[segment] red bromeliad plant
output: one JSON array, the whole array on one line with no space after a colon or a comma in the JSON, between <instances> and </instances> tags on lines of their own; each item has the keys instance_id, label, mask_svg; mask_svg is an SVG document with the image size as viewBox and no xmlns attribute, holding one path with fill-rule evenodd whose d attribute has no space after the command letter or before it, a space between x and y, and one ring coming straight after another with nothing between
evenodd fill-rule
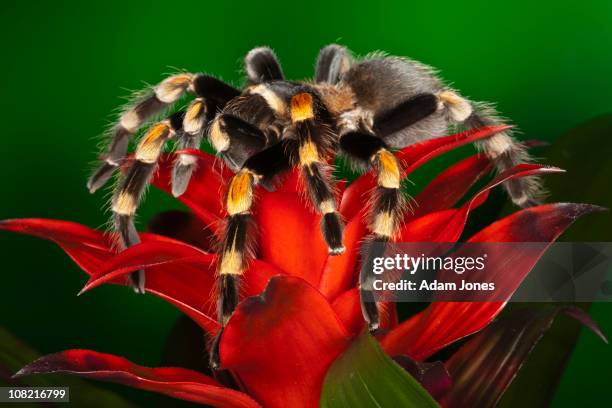
<instances>
[{"instance_id":1,"label":"red bromeliad plant","mask_svg":"<svg viewBox=\"0 0 612 408\"><path fill-rule=\"evenodd\" d=\"M469 385L475 370L468 370L471 357L481 349L510 353L501 343L479 348L488 341L486 330L469 341L445 365L420 363L444 347L484 328L500 313L506 302L435 302L407 320L399 322L394 304L383 305L381 319L382 333L375 338L365 334L357 287L361 245L366 237L366 199L375 179L370 173L340 188L339 209L346 222L345 237L346 254L330 257L319 231L319 217L305 205L297 189L298 177L294 171L272 192L259 189L255 213L258 230L257 258L251 262L243 284L244 298L226 326L220 345L221 364L236 380L235 390L202 373L181 368L145 368L123 358L86 350L70 350L43 357L20 370L18 376L36 373L63 372L121 383L191 401L222 407L261 407L365 406L392 401L410 406L435 406L434 398L448 406L471 401L495 404L523 361L490 357L473 359L485 373L487 360L496 365L491 375L494 385L476 391ZM72 222L40 219L18 219L1 222L1 229L34 235L54 241L90 276L83 292L104 283L125 284L130 271L147 270L146 291L169 301L196 322L212 339L219 330L213 298L216 256L202 238L189 239L189 232L181 231L184 241L151 233L142 233L142 243L117 254L108 234ZM486 200L491 189L509 179L562 171L556 168L524 163L499 175L462 205L454 206L491 167L490 161L480 154L464 159L440 174L415 198L414 212L407 214L398 241L423 242L456 242L461 237L469 214ZM523 209L494 223L467 239L472 242L553 242L575 219L598 208L583 204L558 203ZM213 166L215 157L192 150L201 162L185 194L180 199L215 238L220 232L218 221L224 216L220 199L230 171ZM430 159L447 151L494 134L501 127L488 127L414 144L397 153L404 164L406 176ZM529 253L502 282L515 290L542 253ZM152 184L168 192L172 158L169 154L162 162ZM506 372L494 383L495 373ZM530 341L539 339L536 329Z\"/></svg>"}]
</instances>

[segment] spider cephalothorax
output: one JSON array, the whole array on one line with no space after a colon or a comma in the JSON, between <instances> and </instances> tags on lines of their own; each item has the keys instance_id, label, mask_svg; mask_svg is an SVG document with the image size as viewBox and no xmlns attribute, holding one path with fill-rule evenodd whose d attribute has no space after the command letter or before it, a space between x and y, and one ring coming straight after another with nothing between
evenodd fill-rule
<instances>
[{"instance_id":1,"label":"spider cephalothorax","mask_svg":"<svg viewBox=\"0 0 612 408\"><path fill-rule=\"evenodd\" d=\"M196 96L187 108L152 126L139 142L129 168L116 188L112 203L115 224L123 248L140 242L132 221L140 198L154 170L166 141L175 138L180 148L198 148L205 133L212 145L235 174L228 187L226 200L227 220L218 267L219 291L218 313L220 324L224 326L238 302L238 284L247 262L248 230L255 186L271 187L276 176L295 166L300 168L305 189L314 209L321 214L321 229L331 255L344 253L342 237L343 223L338 213L329 164L336 153L365 168L373 167L378 186L373 193L370 229L375 240L389 241L397 231L404 200L400 189L401 167L391 150L445 134L450 126L478 127L498 123L494 110L484 104L471 102L443 84L430 68L413 60L376 54L355 61L345 47L330 44L319 52L314 81L286 81L275 54L268 48L257 48L249 52L245 60L248 84L242 91L208 75L183 73L169 77L156 86L150 94L125 110L114 130L113 138L103 164L91 177L88 186L92 192L101 187L126 157L129 138L150 118L175 102L187 91ZM524 148L505 130L480 143L483 150L501 171L529 159ZM525 206L535 203L539 192L537 179L510 180L506 187L515 204ZM172 191L176 197L186 190L196 159L188 154L180 154L174 166ZM375 303L362 301L364 316L372 330L378 327L378 312ZM131 276L135 291L144 292L144 275L142 271Z\"/></svg>"}]
</instances>

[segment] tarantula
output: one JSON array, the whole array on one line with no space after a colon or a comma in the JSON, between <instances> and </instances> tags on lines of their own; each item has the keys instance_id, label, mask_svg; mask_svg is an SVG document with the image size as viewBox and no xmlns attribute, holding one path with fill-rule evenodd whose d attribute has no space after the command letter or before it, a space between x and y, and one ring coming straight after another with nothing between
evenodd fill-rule
<instances>
[{"instance_id":1,"label":"tarantula","mask_svg":"<svg viewBox=\"0 0 612 408\"><path fill-rule=\"evenodd\" d=\"M225 202L227 216L218 269L218 319L223 328L238 303L238 284L247 262L248 230L255 185L270 186L275 176L298 165L313 208L321 215L321 230L331 255L343 254L343 223L337 211L328 161L336 152L365 169L371 167L376 174L377 186L373 192L370 228L374 240L389 241L398 229L404 198L400 189L401 167L391 150L445 134L451 125L461 125L470 128L500 123L492 108L484 104L471 102L443 84L430 67L410 59L376 54L355 60L345 47L330 44L319 52L314 81L290 81L285 79L279 62L271 49L264 47L252 49L245 58L247 85L242 91L205 74L180 73L169 77L153 88L151 93L124 110L113 130L112 141L102 164L89 180L88 187L94 193L126 159L129 139L147 120L173 104L187 91L196 96L188 107L151 126L139 142L132 162L116 188L112 200L114 223L122 247L126 248L139 242L133 219L142 193L147 185L166 142L175 138L180 148L199 148L204 133L225 163L236 172L229 185ZM507 130L479 143L482 149L501 171L529 159L525 150ZM537 202L538 181L530 178L509 181L505 186L514 203L527 207ZM181 153L173 166L172 191L176 197L184 193L196 163L194 157ZM378 327L377 303L363 301L371 297L362 289L362 311L371 330ZM132 285L137 292L144 293L144 271L131 274ZM218 357L213 350L213 366Z\"/></svg>"}]
</instances>

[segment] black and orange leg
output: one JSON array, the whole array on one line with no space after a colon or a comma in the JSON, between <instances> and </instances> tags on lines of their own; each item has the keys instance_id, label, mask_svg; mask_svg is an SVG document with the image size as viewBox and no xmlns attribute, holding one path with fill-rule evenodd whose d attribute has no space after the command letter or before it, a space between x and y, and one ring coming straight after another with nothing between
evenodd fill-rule
<instances>
[{"instance_id":1,"label":"black and orange leg","mask_svg":"<svg viewBox=\"0 0 612 408\"><path fill-rule=\"evenodd\" d=\"M246 269L251 245L249 232L252 221L252 208L255 187L261 182L272 178L276 175L290 168L291 150L296 149L291 141L286 141L267 148L248 159L241 170L233 176L228 188L225 206L227 213L224 237L217 269L218 302L217 306L218 320L221 325L221 329L214 340L211 347L210 360L211 367L215 369L219 367L219 342L224 328L236 307L239 301L239 290L241 277Z\"/></svg>"},{"instance_id":2,"label":"black and orange leg","mask_svg":"<svg viewBox=\"0 0 612 408\"><path fill-rule=\"evenodd\" d=\"M147 96L138 99L136 103L130 105L123 111L117 124L113 127L110 144L104 157L104 161L94 172L88 180L87 187L93 193L105 184L107 180L111 177L125 159L130 138L150 119L175 103L185 92L190 92L213 103L223 106L234 97L239 95L240 91L215 78L201 74L181 73L167 78L152 89Z\"/></svg>"},{"instance_id":3,"label":"black and orange leg","mask_svg":"<svg viewBox=\"0 0 612 408\"><path fill-rule=\"evenodd\" d=\"M447 89L437 94L441 105L445 110L450 121L471 128L500 125L504 123L493 107L485 103L472 102L462 97L451 89ZM521 163L529 163L533 160L528 153L526 147L515 138L511 129L506 129L488 138L477 142L476 144L492 162L495 166L498 174ZM520 207L527 207L538 205L544 199L546 195L539 177L532 176L505 181L504 186L513 202Z\"/></svg>"},{"instance_id":4,"label":"black and orange leg","mask_svg":"<svg viewBox=\"0 0 612 408\"><path fill-rule=\"evenodd\" d=\"M112 199L112 209L114 216L114 226L118 234L118 242L121 250L139 243L140 239L134 224L134 217L141 198L155 169L159 157L167 141L181 131L183 112L178 112L167 119L152 126L141 139L136 149L133 161L117 186ZM130 275L131 284L136 293L144 293L145 282L144 271L138 271Z\"/></svg>"},{"instance_id":5,"label":"black and orange leg","mask_svg":"<svg viewBox=\"0 0 612 408\"><path fill-rule=\"evenodd\" d=\"M291 118L297 137L299 166L313 206L322 217L321 224L321 229L330 254L335 255L342 254L345 250L343 243L343 223L337 210L336 197L332 189L331 172L326 163L325 157L329 148L329 141L333 139L330 128L323 124L321 120L316 115L313 96L309 93L300 93L292 97L291 104Z\"/></svg>"},{"instance_id":6,"label":"black and orange leg","mask_svg":"<svg viewBox=\"0 0 612 408\"><path fill-rule=\"evenodd\" d=\"M373 134L357 132L351 132L342 136L340 140L340 146L345 155L354 160L370 163L376 173L377 186L374 190L372 208L370 216L370 227L373 241L385 243L391 240L399 228L405 203L403 195L400 189L401 183L401 175L400 164L381 139ZM364 267L360 281L360 289L362 312L370 330L373 331L377 329L379 324L379 314L372 289L372 282L373 276Z\"/></svg>"}]
</instances>

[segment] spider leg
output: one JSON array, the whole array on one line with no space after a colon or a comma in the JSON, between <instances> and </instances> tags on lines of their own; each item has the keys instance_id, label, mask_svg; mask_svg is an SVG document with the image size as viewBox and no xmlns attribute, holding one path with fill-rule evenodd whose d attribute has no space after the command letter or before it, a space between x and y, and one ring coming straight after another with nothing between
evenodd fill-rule
<instances>
[{"instance_id":1,"label":"spider leg","mask_svg":"<svg viewBox=\"0 0 612 408\"><path fill-rule=\"evenodd\" d=\"M134 160L115 189L112 200L112 209L115 229L118 233L118 240L121 250L139 243L140 239L134 224L134 216L142 196L155 169L159 157L167 141L177 133L181 131L181 123L184 112L178 112L165 120L154 124L141 139L135 151ZM145 280L144 271L140 270L131 274L130 279L133 289L138 293L145 293Z\"/></svg>"},{"instance_id":2,"label":"spider leg","mask_svg":"<svg viewBox=\"0 0 612 408\"><path fill-rule=\"evenodd\" d=\"M341 77L350 67L352 60L350 53L346 48L336 44L331 44L321 49L316 63L315 74L315 79L316 83L325 83L334 84L338 83Z\"/></svg>"},{"instance_id":3,"label":"spider leg","mask_svg":"<svg viewBox=\"0 0 612 408\"><path fill-rule=\"evenodd\" d=\"M284 79L282 68L274 52L269 47L260 47L250 50L245 59L245 65L248 79L251 84L259 84L264 82L279 81Z\"/></svg>"},{"instance_id":4,"label":"spider leg","mask_svg":"<svg viewBox=\"0 0 612 408\"><path fill-rule=\"evenodd\" d=\"M208 120L210 107L203 98L196 98L190 104L183 115L182 122L182 127L183 131L177 133L177 147L180 149L199 149ZM194 156L186 154L179 154L173 166L172 177L172 192L173 196L177 197L181 195L186 191L189 181L197 163L197 159Z\"/></svg>"},{"instance_id":5,"label":"spider leg","mask_svg":"<svg viewBox=\"0 0 612 408\"><path fill-rule=\"evenodd\" d=\"M450 120L464 125L468 128L475 128L485 126L498 125L504 123L493 107L485 103L468 101L452 90L447 89L438 94L441 104L447 111ZM518 164L532 161L524 145L517 141L514 137L511 130L507 129L477 143L477 147L481 148L495 165L498 173L502 172ZM508 181L503 185L514 203L521 207L527 207L537 205L541 202L545 195L540 178L532 176Z\"/></svg>"},{"instance_id":6,"label":"spider leg","mask_svg":"<svg viewBox=\"0 0 612 408\"><path fill-rule=\"evenodd\" d=\"M218 319L222 327L212 344L210 358L211 368L219 368L219 342L223 329L237 305L239 300L239 293L240 279L246 268L247 264L250 243L249 236L249 225L252 221L251 209L254 198L254 189L263 180L267 180L284 171L289 169L291 164L290 156L295 147L292 141L283 141L267 148L249 158L231 180L228 188L225 207L227 212L226 224L218 268Z\"/></svg>"},{"instance_id":7,"label":"spider leg","mask_svg":"<svg viewBox=\"0 0 612 408\"><path fill-rule=\"evenodd\" d=\"M201 74L181 73L167 78L153 88L152 92L134 104L127 107L121 115L119 120L112 130L111 142L105 155L104 162L94 172L88 180L87 187L92 193L104 185L121 164L127 153L130 137L137 132L142 125L152 117L175 103L184 93L188 91L222 106L234 97L240 94L238 90L213 77Z\"/></svg>"},{"instance_id":8,"label":"spider leg","mask_svg":"<svg viewBox=\"0 0 612 408\"><path fill-rule=\"evenodd\" d=\"M377 242L387 242L392 239L399 228L405 203L404 197L400 189L401 174L400 165L396 158L388 149L384 141L379 137L371 133L352 131L341 136L340 145L343 153L352 159L361 162L369 162L376 172L377 185L373 192L373 204L370 216L370 229L373 235L373 240ZM372 291L371 280L374 276L362 276L360 280L360 289L362 312L370 330L374 331L378 328L379 320L378 311Z\"/></svg>"},{"instance_id":9,"label":"spider leg","mask_svg":"<svg viewBox=\"0 0 612 408\"><path fill-rule=\"evenodd\" d=\"M336 207L336 197L331 186L330 171L326 163L325 158L330 149L329 142L333 137L330 129L315 117L315 110L313 96L309 93L298 93L291 98L291 117L299 145L298 150L299 164L303 178L306 184L310 199L315 209L322 215L321 228L330 254L335 255L342 254L345 250L343 243L343 223Z\"/></svg>"}]
</instances>

